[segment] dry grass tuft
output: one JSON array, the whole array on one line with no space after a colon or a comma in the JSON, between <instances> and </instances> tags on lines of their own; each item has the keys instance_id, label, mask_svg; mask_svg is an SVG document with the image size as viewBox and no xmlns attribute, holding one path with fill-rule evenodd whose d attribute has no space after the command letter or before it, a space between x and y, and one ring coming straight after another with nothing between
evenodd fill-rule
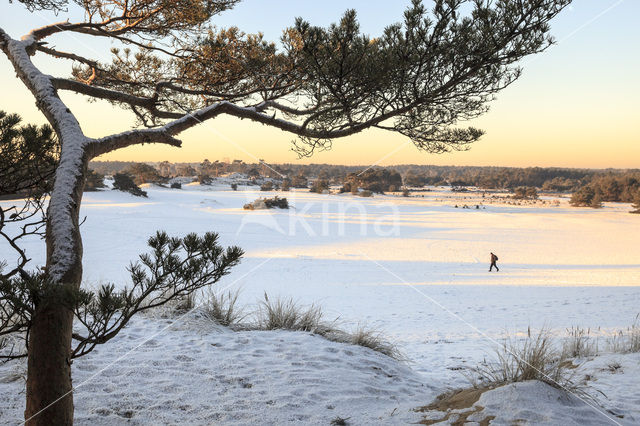
<instances>
[{"instance_id":1,"label":"dry grass tuft","mask_svg":"<svg viewBox=\"0 0 640 426\"><path fill-rule=\"evenodd\" d=\"M397 346L391 342L379 332L361 325L360 324L354 332L349 334L349 339L348 343L369 348L375 351L379 352L392 358L398 360L404 359L404 355L399 350Z\"/></svg>"},{"instance_id":2,"label":"dry grass tuft","mask_svg":"<svg viewBox=\"0 0 640 426\"><path fill-rule=\"evenodd\" d=\"M307 306L300 306L291 299L279 299L271 300L265 292L264 299L260 304L257 313L257 323L256 328L263 330L271 330L282 329L315 333L329 340L341 343L346 343L366 347L397 360L404 360L405 358L395 345L387 340L380 332L361 326L351 333L338 329L335 325L335 321L331 322L324 321L324 315L321 308L315 305Z\"/></svg>"},{"instance_id":3,"label":"dry grass tuft","mask_svg":"<svg viewBox=\"0 0 640 426\"><path fill-rule=\"evenodd\" d=\"M314 305L306 307L300 306L291 299L282 299L270 300L265 292L264 299L260 304L257 313L258 326L260 329L269 330L281 329L312 332L322 334L331 328L322 321L323 315L321 308Z\"/></svg>"},{"instance_id":4,"label":"dry grass tuft","mask_svg":"<svg viewBox=\"0 0 640 426\"><path fill-rule=\"evenodd\" d=\"M529 330L526 338L520 341L514 340L508 337L500 348L496 349L496 360L492 362L484 362L479 366L471 369L469 377L475 387L483 388L530 380L539 380L557 388L575 388L567 374L566 364L561 354L553 347L553 339L548 329L542 329L536 336L532 336Z\"/></svg>"},{"instance_id":5,"label":"dry grass tuft","mask_svg":"<svg viewBox=\"0 0 640 426\"><path fill-rule=\"evenodd\" d=\"M640 352L640 314L639 314L632 325L625 330L621 330L608 340L609 348L612 352L621 353L635 353Z\"/></svg>"},{"instance_id":6,"label":"dry grass tuft","mask_svg":"<svg viewBox=\"0 0 640 426\"><path fill-rule=\"evenodd\" d=\"M562 349L562 358L584 358L596 355L598 352L598 344L597 339L592 338L591 335L590 329L585 330L585 329L578 327L572 327L571 329L567 329L568 336L564 339Z\"/></svg>"},{"instance_id":7,"label":"dry grass tuft","mask_svg":"<svg viewBox=\"0 0 640 426\"><path fill-rule=\"evenodd\" d=\"M239 289L235 292L230 291L226 293L222 292L215 292L210 290L208 294L203 308L205 316L210 319L223 326L229 326L238 324L248 316L243 313L243 308L237 307L237 301L239 294Z\"/></svg>"}]
</instances>

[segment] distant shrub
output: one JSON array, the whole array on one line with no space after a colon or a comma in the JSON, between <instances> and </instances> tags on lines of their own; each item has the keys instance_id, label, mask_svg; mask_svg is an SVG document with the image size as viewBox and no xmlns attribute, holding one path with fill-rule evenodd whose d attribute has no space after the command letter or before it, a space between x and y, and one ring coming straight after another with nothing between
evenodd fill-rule
<instances>
[{"instance_id":1,"label":"distant shrub","mask_svg":"<svg viewBox=\"0 0 640 426\"><path fill-rule=\"evenodd\" d=\"M235 191L237 191L238 187L239 186L235 183L233 183L230 185L232 190Z\"/></svg>"},{"instance_id":2,"label":"distant shrub","mask_svg":"<svg viewBox=\"0 0 640 426\"><path fill-rule=\"evenodd\" d=\"M97 191L102 188L104 188L107 186L104 183L104 175L98 173L91 169L89 169L87 173L85 182L84 191L90 192L93 191Z\"/></svg>"},{"instance_id":3,"label":"distant shrub","mask_svg":"<svg viewBox=\"0 0 640 426\"><path fill-rule=\"evenodd\" d=\"M349 192L353 194L357 194L358 193L358 189L357 185L352 185L352 183L350 182L344 182L342 186L341 188L340 186L339 192L340 194Z\"/></svg>"},{"instance_id":4,"label":"distant shrub","mask_svg":"<svg viewBox=\"0 0 640 426\"><path fill-rule=\"evenodd\" d=\"M373 192L369 190L364 190L357 193L362 197L371 197L373 196Z\"/></svg>"},{"instance_id":5,"label":"distant shrub","mask_svg":"<svg viewBox=\"0 0 640 426\"><path fill-rule=\"evenodd\" d=\"M514 193L513 198L516 199L520 199L533 200L538 199L538 195L537 191L535 187L518 187L514 189Z\"/></svg>"},{"instance_id":6,"label":"distant shrub","mask_svg":"<svg viewBox=\"0 0 640 426\"><path fill-rule=\"evenodd\" d=\"M634 198L634 200L632 206L635 210L634 210L629 213L640 214L640 190L638 190Z\"/></svg>"},{"instance_id":7,"label":"distant shrub","mask_svg":"<svg viewBox=\"0 0 640 426\"><path fill-rule=\"evenodd\" d=\"M325 191L329 190L329 183L327 180L323 179L316 179L318 180L314 181L310 189L310 192L315 193L321 194Z\"/></svg>"},{"instance_id":8,"label":"distant shrub","mask_svg":"<svg viewBox=\"0 0 640 426\"><path fill-rule=\"evenodd\" d=\"M284 209L288 209L289 207L287 199L276 196L272 198L260 198L256 200L251 203L246 204L242 207L246 210L256 210L277 208Z\"/></svg>"},{"instance_id":9,"label":"distant shrub","mask_svg":"<svg viewBox=\"0 0 640 426\"><path fill-rule=\"evenodd\" d=\"M272 191L274 187L273 182L269 181L267 181L263 183L260 188L261 191Z\"/></svg>"},{"instance_id":10,"label":"distant shrub","mask_svg":"<svg viewBox=\"0 0 640 426\"><path fill-rule=\"evenodd\" d=\"M171 184L171 188L174 189L180 189L182 188L182 184L177 182L175 182Z\"/></svg>"},{"instance_id":11,"label":"distant shrub","mask_svg":"<svg viewBox=\"0 0 640 426\"><path fill-rule=\"evenodd\" d=\"M134 163L124 171L133 178L134 182L138 185L146 183L164 183L168 180L159 173L157 169L145 163Z\"/></svg>"},{"instance_id":12,"label":"distant shrub","mask_svg":"<svg viewBox=\"0 0 640 426\"><path fill-rule=\"evenodd\" d=\"M402 192L402 196L405 197L409 197L410 195L410 191L406 189L405 188Z\"/></svg>"},{"instance_id":13,"label":"distant shrub","mask_svg":"<svg viewBox=\"0 0 640 426\"><path fill-rule=\"evenodd\" d=\"M114 177L113 189L129 193L135 196L147 197L147 193L140 188L135 183L133 179L129 174L125 173L116 173Z\"/></svg>"},{"instance_id":14,"label":"distant shrub","mask_svg":"<svg viewBox=\"0 0 640 426\"><path fill-rule=\"evenodd\" d=\"M377 193L382 193L392 187L396 190L402 186L402 177L396 170L383 168L368 168L358 173L349 173L346 177L344 184L349 183L352 189L353 187L362 188Z\"/></svg>"},{"instance_id":15,"label":"distant shrub","mask_svg":"<svg viewBox=\"0 0 640 426\"><path fill-rule=\"evenodd\" d=\"M298 175L292 177L291 179L290 186L294 188L307 188L308 186L308 182L306 177L302 174L298 174Z\"/></svg>"},{"instance_id":16,"label":"distant shrub","mask_svg":"<svg viewBox=\"0 0 640 426\"><path fill-rule=\"evenodd\" d=\"M592 187L587 185L581 188L577 191L573 193L570 202L571 205L577 207L583 207L602 208L602 198L598 192Z\"/></svg>"},{"instance_id":17,"label":"distant shrub","mask_svg":"<svg viewBox=\"0 0 640 426\"><path fill-rule=\"evenodd\" d=\"M210 175L206 174L199 174L197 177L198 182L202 185L211 185L213 180L212 179Z\"/></svg>"},{"instance_id":18,"label":"distant shrub","mask_svg":"<svg viewBox=\"0 0 640 426\"><path fill-rule=\"evenodd\" d=\"M291 181L287 178L285 178L282 183L281 188L282 191L289 191L291 186Z\"/></svg>"},{"instance_id":19,"label":"distant shrub","mask_svg":"<svg viewBox=\"0 0 640 426\"><path fill-rule=\"evenodd\" d=\"M408 171L403 180L404 185L412 187L420 187L418 188L424 187L426 183L426 179L424 175L417 174L413 170Z\"/></svg>"}]
</instances>

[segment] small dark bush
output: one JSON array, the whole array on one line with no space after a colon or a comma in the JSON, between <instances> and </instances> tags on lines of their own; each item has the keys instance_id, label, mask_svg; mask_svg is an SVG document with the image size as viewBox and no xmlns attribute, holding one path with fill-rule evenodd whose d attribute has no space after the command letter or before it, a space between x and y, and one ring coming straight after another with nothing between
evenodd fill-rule
<instances>
[{"instance_id":1,"label":"small dark bush","mask_svg":"<svg viewBox=\"0 0 640 426\"><path fill-rule=\"evenodd\" d=\"M373 192L369 190L362 190L364 191L360 191L359 194L362 197L371 197L373 196Z\"/></svg>"},{"instance_id":2,"label":"small dark bush","mask_svg":"<svg viewBox=\"0 0 640 426\"><path fill-rule=\"evenodd\" d=\"M262 184L260 188L261 191L272 191L274 187L273 182L269 181L268 181Z\"/></svg>"},{"instance_id":3,"label":"small dark bush","mask_svg":"<svg viewBox=\"0 0 640 426\"><path fill-rule=\"evenodd\" d=\"M161 184L166 183L167 179L159 174L158 170L154 167L145 163L134 163L124 171L131 176L137 185L148 183Z\"/></svg>"},{"instance_id":4,"label":"small dark bush","mask_svg":"<svg viewBox=\"0 0 640 426\"><path fill-rule=\"evenodd\" d=\"M518 187L514 189L514 193L513 198L516 199L523 199L527 200L528 199L533 200L538 199L538 195L537 191L535 187Z\"/></svg>"},{"instance_id":5,"label":"small dark bush","mask_svg":"<svg viewBox=\"0 0 640 426\"><path fill-rule=\"evenodd\" d=\"M299 175L293 176L291 179L290 186L294 188L307 188L308 183L306 178L304 175L300 174Z\"/></svg>"},{"instance_id":6,"label":"small dark bush","mask_svg":"<svg viewBox=\"0 0 640 426\"><path fill-rule=\"evenodd\" d=\"M272 198L260 198L251 203L246 204L242 207L246 210L256 210L277 208L284 209L289 209L288 200L285 198L281 198L276 196Z\"/></svg>"},{"instance_id":7,"label":"small dark bush","mask_svg":"<svg viewBox=\"0 0 640 426\"><path fill-rule=\"evenodd\" d=\"M182 187L181 183L175 182L176 183L172 183L171 186L172 189L181 189Z\"/></svg>"},{"instance_id":8,"label":"small dark bush","mask_svg":"<svg viewBox=\"0 0 640 426\"><path fill-rule=\"evenodd\" d=\"M327 180L321 179L317 179L312 185L310 189L310 192L321 194L326 190L329 190L329 184Z\"/></svg>"},{"instance_id":9,"label":"small dark bush","mask_svg":"<svg viewBox=\"0 0 640 426\"><path fill-rule=\"evenodd\" d=\"M577 207L583 207L602 208L602 197L593 187L589 186L584 186L577 191L573 193L570 202L571 205Z\"/></svg>"},{"instance_id":10,"label":"small dark bush","mask_svg":"<svg viewBox=\"0 0 640 426\"><path fill-rule=\"evenodd\" d=\"M87 174L84 189L84 191L97 191L102 188L105 188L104 179L104 175L98 173L90 169Z\"/></svg>"},{"instance_id":11,"label":"small dark bush","mask_svg":"<svg viewBox=\"0 0 640 426\"><path fill-rule=\"evenodd\" d=\"M460 186L452 185L451 190L453 192L468 192L468 190L466 187Z\"/></svg>"},{"instance_id":12,"label":"small dark bush","mask_svg":"<svg viewBox=\"0 0 640 426\"><path fill-rule=\"evenodd\" d=\"M238 187L239 186L235 183L233 183L231 184L231 188L233 191L237 191Z\"/></svg>"},{"instance_id":13,"label":"small dark bush","mask_svg":"<svg viewBox=\"0 0 640 426\"><path fill-rule=\"evenodd\" d=\"M206 174L200 174L197 176L198 182L202 185L211 185L212 181L212 177Z\"/></svg>"},{"instance_id":14,"label":"small dark bush","mask_svg":"<svg viewBox=\"0 0 640 426\"><path fill-rule=\"evenodd\" d=\"M288 201L286 198L281 198L277 196L273 197L275 198L268 198L264 200L267 207L268 208L274 208L287 209L289 208Z\"/></svg>"}]
</instances>

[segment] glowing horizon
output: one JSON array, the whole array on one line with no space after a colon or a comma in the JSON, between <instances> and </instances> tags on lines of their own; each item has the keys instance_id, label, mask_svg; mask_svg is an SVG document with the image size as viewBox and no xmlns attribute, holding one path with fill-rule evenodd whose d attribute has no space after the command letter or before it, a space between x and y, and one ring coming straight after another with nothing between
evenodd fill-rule
<instances>
[{"instance_id":1,"label":"glowing horizon","mask_svg":"<svg viewBox=\"0 0 640 426\"><path fill-rule=\"evenodd\" d=\"M159 145L128 148L100 157L95 160L196 162L227 158L253 162L262 159L269 163L321 163L350 165L395 164L501 166L515 167L640 168L640 138L633 127L639 111L635 103L640 96L640 57L629 54L640 40L633 21L640 11L640 4L618 0L596 1L581 2L564 11L552 24L552 33L559 43L547 51L523 61L524 75L515 83L500 93L488 113L479 119L459 125L473 125L486 131L485 135L467 151L436 155L419 152L404 136L378 130L371 130L340 140L335 140L331 152L317 152L312 158L300 160L290 149L293 136L276 129L232 118L217 118L181 135L184 148L178 149ZM386 25L400 20L407 2L366 2L362 0L328 0L321 5L285 0L266 2L247 0L215 20L221 26L237 25L247 32L263 31L267 39L277 39L280 30L292 23L295 16L302 16L315 24L324 25L337 20L346 8L356 8L364 32L375 35ZM96 137L127 130L133 125L133 115L102 101L91 103L81 96L62 93L63 98L77 117L88 136ZM35 107L33 97L16 77L6 58L0 62L0 77L4 83L0 109L21 114L25 122L44 123L44 117ZM4 5L0 25L16 38L54 17L27 13L21 4ZM68 75L69 63L62 65L36 56L36 61L49 74Z\"/></svg>"}]
</instances>

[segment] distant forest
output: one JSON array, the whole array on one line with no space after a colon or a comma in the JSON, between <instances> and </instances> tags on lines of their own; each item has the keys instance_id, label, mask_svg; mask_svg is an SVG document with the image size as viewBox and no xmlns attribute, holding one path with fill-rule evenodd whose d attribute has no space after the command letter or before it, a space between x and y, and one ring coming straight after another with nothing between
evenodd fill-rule
<instances>
[{"instance_id":1,"label":"distant forest","mask_svg":"<svg viewBox=\"0 0 640 426\"><path fill-rule=\"evenodd\" d=\"M605 169L541 168L537 167L527 168L464 166L405 165L369 168L361 166L350 166L319 164L282 164L248 163L238 160L222 162L205 160L200 163L171 163L166 161L158 163L145 163L157 170L157 176L168 178L183 176L198 177L201 182L231 173L242 173L253 179L270 178L282 180L284 176L291 180L303 182L321 180L333 185L342 185L348 189L349 185L369 186L375 192L400 190L400 186L415 188L428 186L477 187L482 189L507 190L515 193L517 188L530 187L545 192L555 192L587 194L588 202L579 199L574 205L591 205L594 197L597 201L610 201L633 202L640 196L640 169L625 170L619 169ZM139 163L110 161L106 162L90 162L90 168L101 175L113 175L124 171L136 175L138 170L145 169ZM138 177L137 182L146 181Z\"/></svg>"}]
</instances>

